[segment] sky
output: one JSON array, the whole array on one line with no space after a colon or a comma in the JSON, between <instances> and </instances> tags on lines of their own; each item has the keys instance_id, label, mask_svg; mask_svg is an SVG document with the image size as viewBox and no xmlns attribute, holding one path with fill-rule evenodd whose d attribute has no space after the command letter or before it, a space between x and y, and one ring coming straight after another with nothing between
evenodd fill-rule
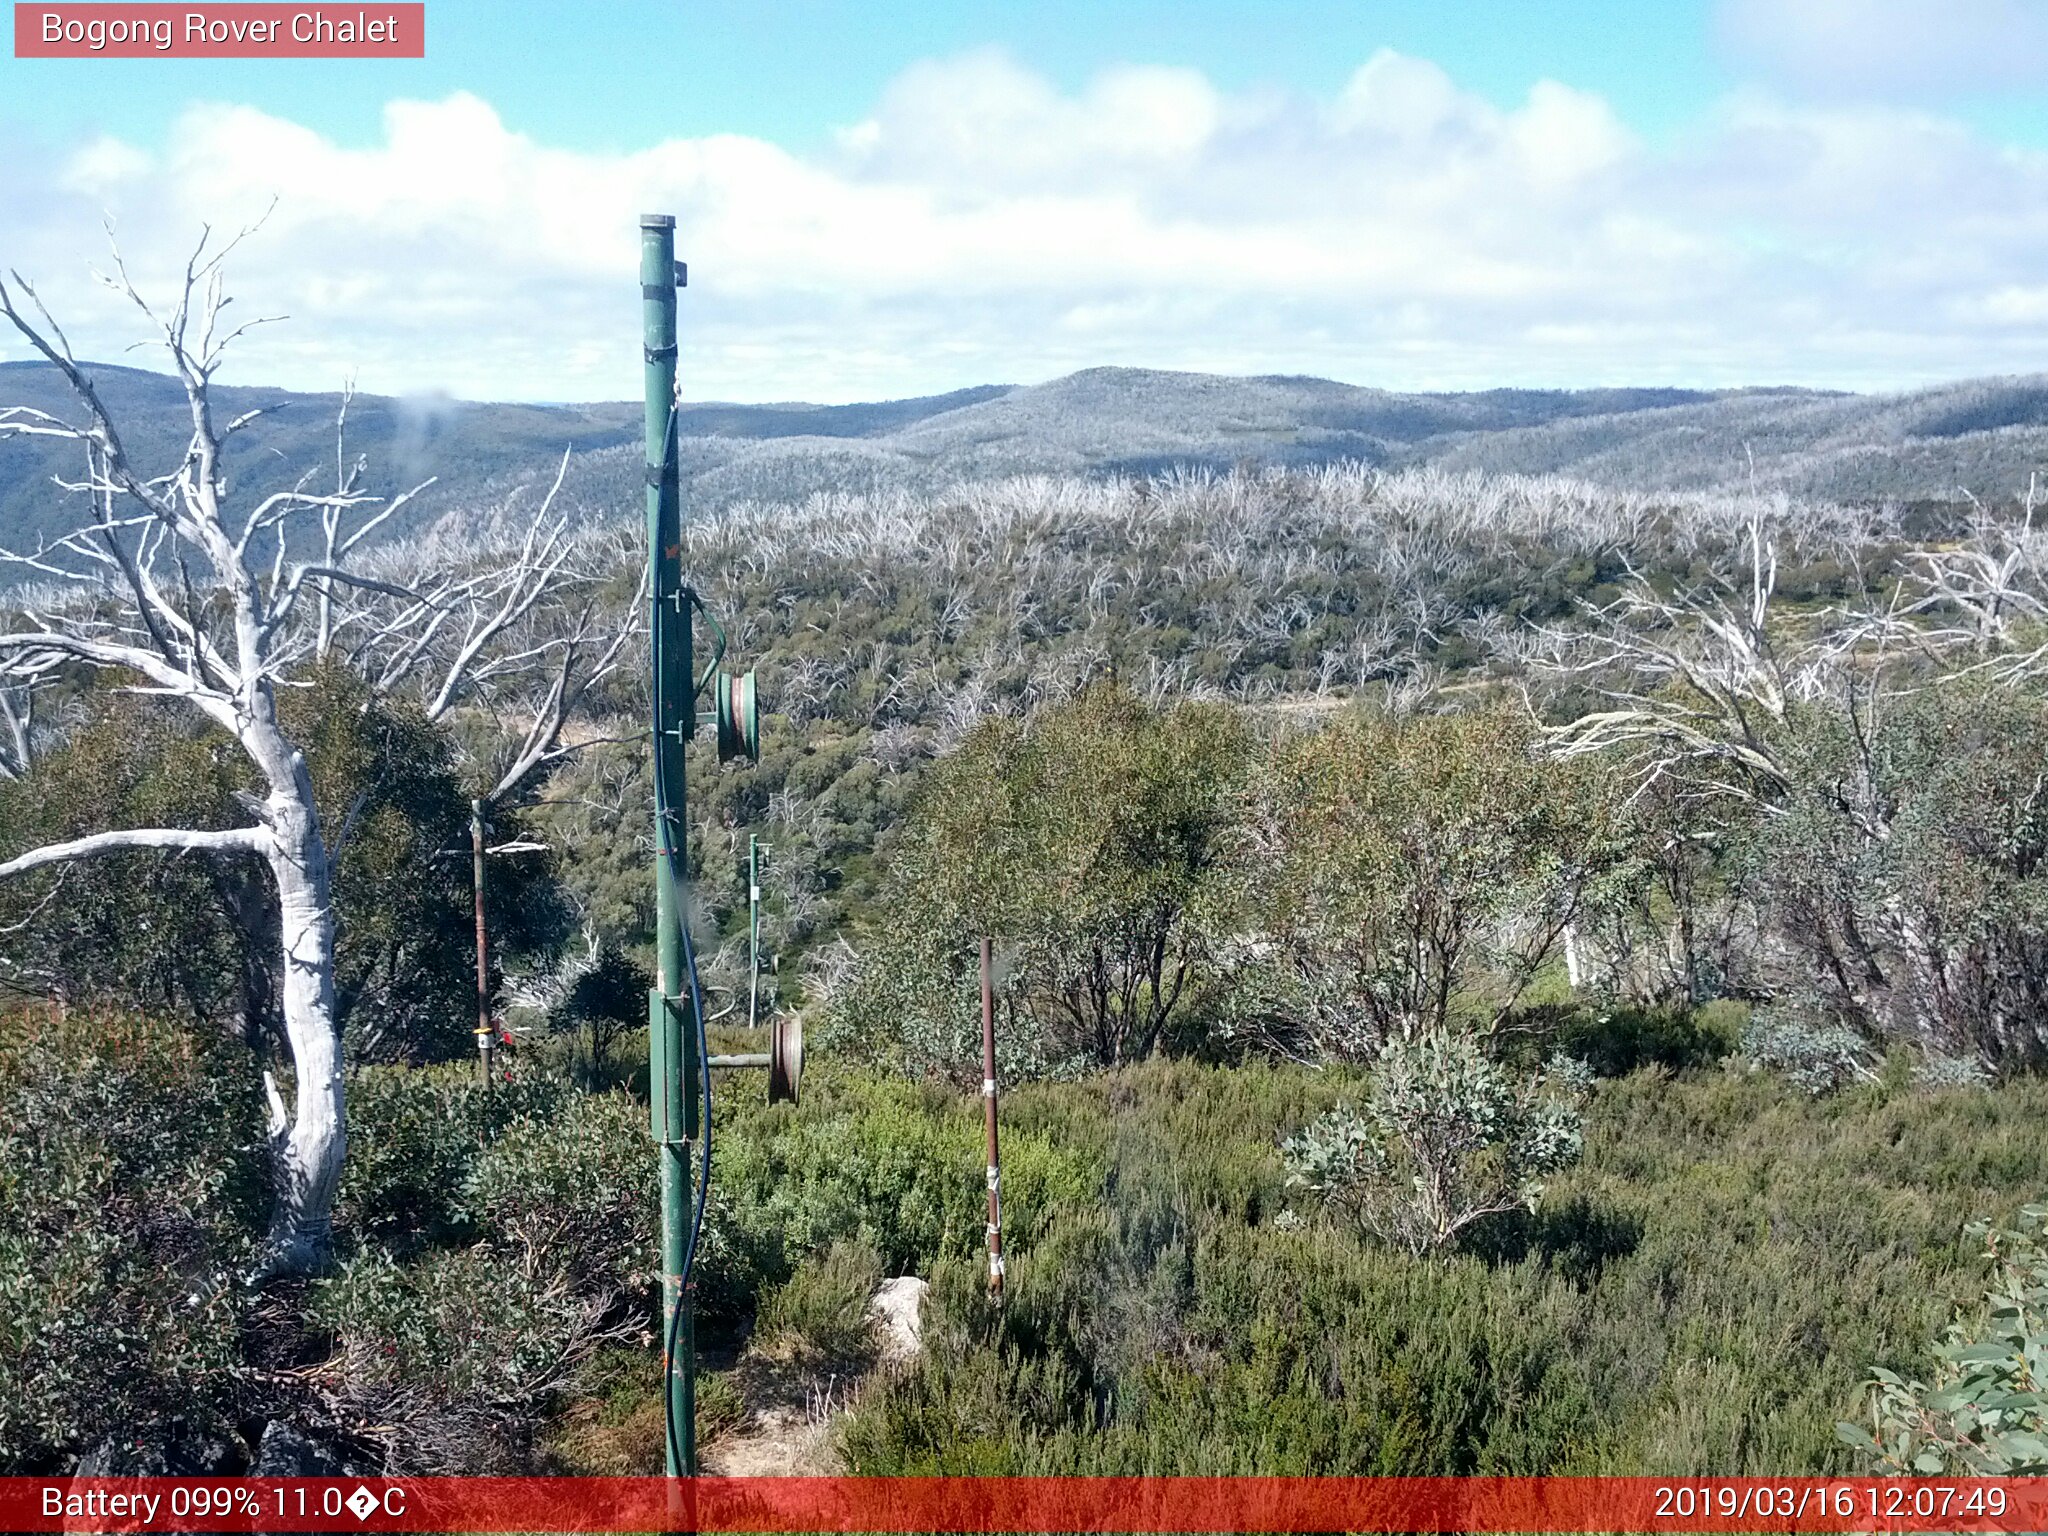
<instances>
[{"instance_id":1,"label":"sky","mask_svg":"<svg viewBox=\"0 0 2048 1536\"><path fill-rule=\"evenodd\" d=\"M638 391L637 215L672 211L692 280L682 299L684 389L692 399L851 401L1041 380L1097 365L1321 375L1389 389L1789 384L1877 390L2048 368L2048 0L777 0L612 3L428 0L426 58L394 61L0 60L0 265L31 279L82 355L152 365L139 315L103 287L110 221L128 270L151 296L166 295L199 233L262 221L227 271L239 313L289 316L244 338L222 377L295 388L550 401L633 398Z\"/></svg>"}]
</instances>

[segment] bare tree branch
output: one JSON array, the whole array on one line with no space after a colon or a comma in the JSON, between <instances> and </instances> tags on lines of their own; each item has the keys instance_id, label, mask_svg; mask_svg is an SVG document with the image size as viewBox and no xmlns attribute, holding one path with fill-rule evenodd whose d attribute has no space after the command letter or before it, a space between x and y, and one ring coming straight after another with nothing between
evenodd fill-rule
<instances>
[{"instance_id":1,"label":"bare tree branch","mask_svg":"<svg viewBox=\"0 0 2048 1536\"><path fill-rule=\"evenodd\" d=\"M570 455L516 544L496 552L446 549L429 562L371 553L370 541L434 481L386 499L365 490L363 462L347 454L351 383L335 422L335 489L314 490L310 472L287 490L237 498L224 466L223 442L264 414L259 409L219 422L210 386L229 346L265 317L233 325L221 265L249 230L220 245L208 230L187 261L171 308L153 306L133 283L117 247L106 284L147 320L183 392L190 431L175 462L152 474L137 465L91 375L32 285L13 272L0 282L0 314L59 375L83 411L77 424L31 408L0 409L0 435L75 441L84 448L84 478L56 482L84 500L77 526L29 551L0 551L0 561L65 582L69 594L23 600L0 623L0 777L25 774L35 743L33 692L73 665L102 669L122 691L179 700L233 737L258 783L240 802L258 825L231 831L157 829L106 831L28 851L0 866L0 878L124 848L257 853L277 890L278 1001L292 1058L295 1107L273 1114L279 1201L265 1266L290 1271L321 1262L342 1151L343 1085L336 1025L333 876L352 818L323 828L307 759L279 722L277 695L338 652L365 677L373 696L416 686L431 720L463 708L522 719L508 762L492 767L493 799L517 794L591 738L573 738L573 719L626 655L637 617L606 628L595 603L561 604L562 591L601 578L574 565L581 545L556 507ZM306 523L316 517L318 557L293 563Z\"/></svg>"},{"instance_id":2,"label":"bare tree branch","mask_svg":"<svg viewBox=\"0 0 2048 1536\"><path fill-rule=\"evenodd\" d=\"M120 851L148 849L218 853L262 853L270 850L270 834L263 828L250 828L218 831L200 831L184 829L138 829L104 832L62 843L47 845L0 864L0 878L24 873L44 866Z\"/></svg>"}]
</instances>

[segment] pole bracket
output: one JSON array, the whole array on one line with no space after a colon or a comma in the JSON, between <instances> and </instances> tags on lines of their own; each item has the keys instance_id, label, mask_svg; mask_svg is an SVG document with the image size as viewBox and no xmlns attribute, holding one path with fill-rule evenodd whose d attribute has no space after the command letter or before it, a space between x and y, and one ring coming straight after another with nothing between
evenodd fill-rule
<instances>
[{"instance_id":1,"label":"pole bracket","mask_svg":"<svg viewBox=\"0 0 2048 1536\"><path fill-rule=\"evenodd\" d=\"M691 1143L699 1127L698 1085L693 1069L693 1042L686 1027L689 1004L685 998L669 998L656 988L649 991L650 1059L650 1126L653 1141L665 1145Z\"/></svg>"}]
</instances>

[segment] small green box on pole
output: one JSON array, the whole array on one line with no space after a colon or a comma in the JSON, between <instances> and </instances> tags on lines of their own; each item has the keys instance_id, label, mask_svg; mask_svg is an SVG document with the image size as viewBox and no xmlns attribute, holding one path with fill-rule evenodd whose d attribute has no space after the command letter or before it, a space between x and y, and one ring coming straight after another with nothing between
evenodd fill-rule
<instances>
[{"instance_id":1,"label":"small green box on pole","mask_svg":"<svg viewBox=\"0 0 2048 1536\"><path fill-rule=\"evenodd\" d=\"M685 998L672 1003L657 989L650 989L648 1014L650 1062L649 1095L651 1134L656 1143L693 1141L698 1133L700 1106L692 1039L685 1036L689 1003Z\"/></svg>"}]
</instances>

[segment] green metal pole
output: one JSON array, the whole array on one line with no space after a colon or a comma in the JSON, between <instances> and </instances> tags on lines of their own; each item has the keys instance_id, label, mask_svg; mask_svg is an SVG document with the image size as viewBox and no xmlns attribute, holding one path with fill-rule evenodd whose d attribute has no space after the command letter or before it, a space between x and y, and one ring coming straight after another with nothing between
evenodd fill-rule
<instances>
[{"instance_id":1,"label":"green metal pole","mask_svg":"<svg viewBox=\"0 0 2048 1536\"><path fill-rule=\"evenodd\" d=\"M683 752L695 715L691 646L691 600L682 582L679 485L674 418L677 366L677 286L681 273L674 260L674 217L645 215L641 218L650 612L655 778L655 868L659 988L650 999L650 1098L654 1137L659 1147L662 1219L664 1373L667 1393L666 1465L669 1476L694 1476L697 1470L694 1424L694 1329L682 1275L692 1210L689 1150L695 1127L695 1029L682 935L687 858L686 787Z\"/></svg>"}]
</instances>

